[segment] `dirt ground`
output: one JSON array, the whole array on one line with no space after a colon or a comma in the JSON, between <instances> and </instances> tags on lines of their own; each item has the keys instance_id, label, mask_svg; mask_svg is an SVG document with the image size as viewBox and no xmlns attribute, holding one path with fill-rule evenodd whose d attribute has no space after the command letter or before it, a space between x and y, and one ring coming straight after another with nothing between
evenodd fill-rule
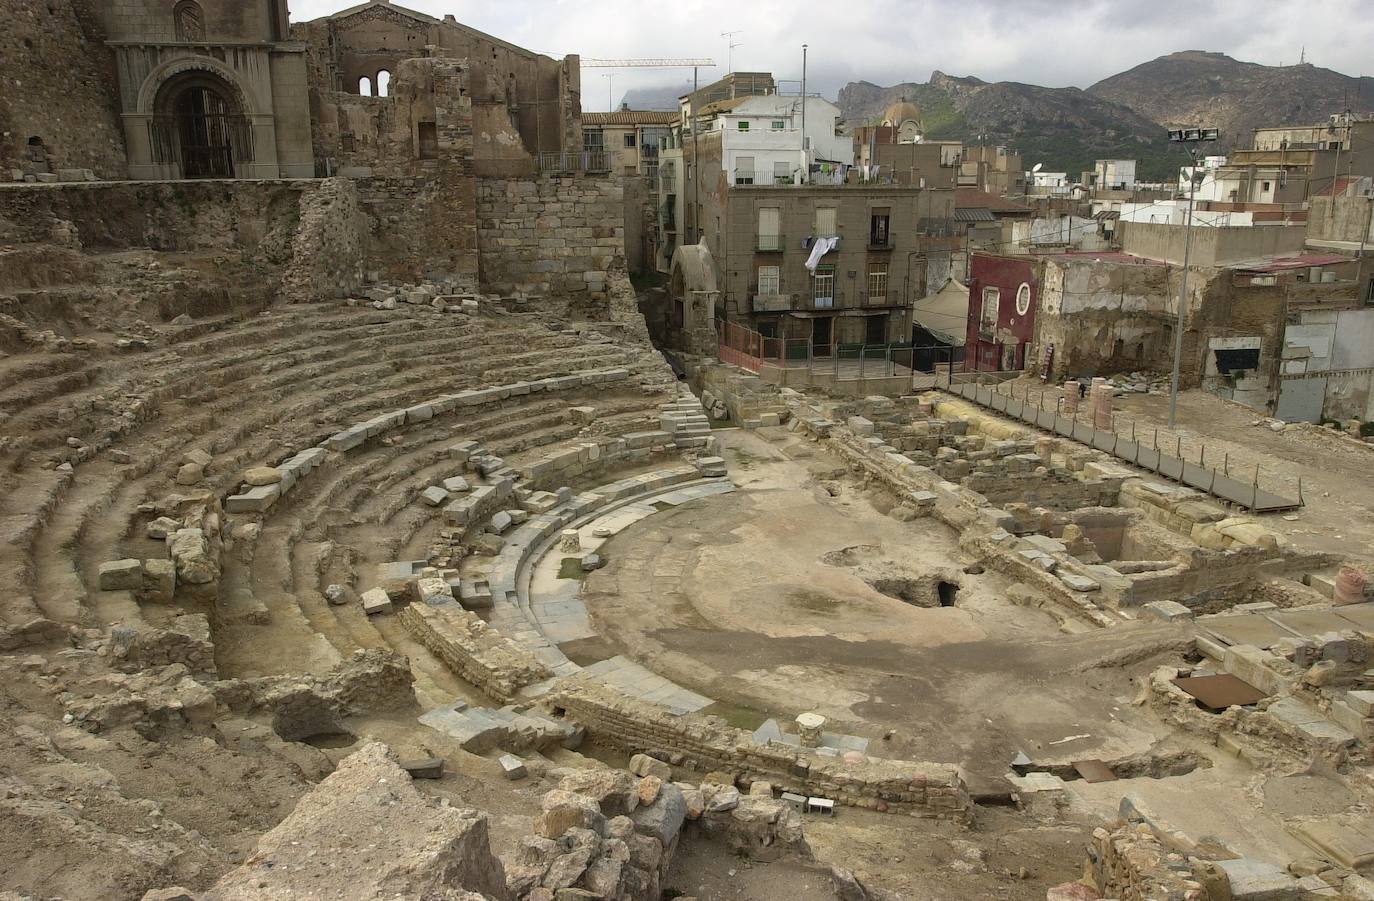
<instances>
[{"instance_id":1,"label":"dirt ground","mask_svg":"<svg viewBox=\"0 0 1374 901\"><path fill-rule=\"evenodd\" d=\"M832 730L868 737L874 755L960 763L975 786L995 791L1018 749L1042 759L1112 758L1147 751L1159 737L1131 706L1134 674L1179 651L1189 635L1186 625L1141 624L1085 635L1065 635L1049 615L1005 600L1011 583L994 573L966 574L955 534L931 519L902 524L880 512L888 502L838 474L836 463L790 435L777 447L756 433L721 433L742 491L661 513L611 540L606 549L609 565L587 579L585 597L606 653L626 653L672 679L720 701L715 709L737 725L753 729L770 715L788 724L799 712L813 710L828 716ZM863 576L867 572L929 585L931 572L960 584L953 607L920 607L875 590ZM1129 672L1109 665L1125 656L1137 662Z\"/></svg>"},{"instance_id":2,"label":"dirt ground","mask_svg":"<svg viewBox=\"0 0 1374 901\"><path fill-rule=\"evenodd\" d=\"M1176 447L1181 437L1184 458L1196 462L1202 454L1209 465L1226 465L1233 476L1254 479L1257 467L1260 487L1290 497L1302 496L1306 506L1292 513L1264 515L1264 526L1288 538L1298 548L1374 563L1374 445L1364 444L1324 428L1301 424L1276 433L1268 426L1269 420L1253 409L1196 389L1179 394L1177 429L1167 429L1169 397L1135 393L1115 398L1116 430L1125 435L1134 423L1137 435L1151 435L1158 429L1160 447ZM1048 405L1062 394L1057 388L1045 388L1036 378L1015 381L1017 393L1029 388L1032 398L1044 388Z\"/></svg>"}]
</instances>

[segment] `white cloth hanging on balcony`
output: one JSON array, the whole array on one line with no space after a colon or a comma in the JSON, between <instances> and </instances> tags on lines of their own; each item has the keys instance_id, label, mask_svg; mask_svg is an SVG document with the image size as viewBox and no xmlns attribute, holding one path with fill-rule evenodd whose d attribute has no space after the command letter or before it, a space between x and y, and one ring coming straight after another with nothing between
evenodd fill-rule
<instances>
[{"instance_id":1,"label":"white cloth hanging on balcony","mask_svg":"<svg viewBox=\"0 0 1374 901\"><path fill-rule=\"evenodd\" d=\"M812 245L811 252L805 264L808 271L814 273L824 255L837 247L840 240L838 236L826 236L824 237L817 237Z\"/></svg>"}]
</instances>

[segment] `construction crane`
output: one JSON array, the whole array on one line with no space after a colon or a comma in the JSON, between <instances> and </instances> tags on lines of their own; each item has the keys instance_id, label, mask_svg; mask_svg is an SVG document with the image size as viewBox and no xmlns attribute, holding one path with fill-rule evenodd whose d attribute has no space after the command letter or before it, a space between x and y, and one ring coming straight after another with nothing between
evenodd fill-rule
<instances>
[{"instance_id":1,"label":"construction crane","mask_svg":"<svg viewBox=\"0 0 1374 901\"><path fill-rule=\"evenodd\" d=\"M582 58L579 65L584 68L686 68L713 67L717 64L710 58L622 58L618 59Z\"/></svg>"}]
</instances>

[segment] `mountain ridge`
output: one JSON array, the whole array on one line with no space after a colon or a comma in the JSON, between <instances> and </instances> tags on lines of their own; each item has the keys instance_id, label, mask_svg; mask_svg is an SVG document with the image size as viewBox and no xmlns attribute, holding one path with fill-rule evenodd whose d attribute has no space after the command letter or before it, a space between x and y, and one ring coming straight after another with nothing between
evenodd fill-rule
<instances>
[{"instance_id":1,"label":"mountain ridge","mask_svg":"<svg viewBox=\"0 0 1374 901\"><path fill-rule=\"evenodd\" d=\"M1068 172L1071 178L1090 168L1097 158L1136 158L1142 180L1173 180L1183 156L1165 140L1166 128L1184 125L1209 125L1223 129L1219 152L1249 145L1251 129L1264 125L1315 124L1347 108L1358 113L1374 110L1374 78L1357 78L1308 64L1278 67L1240 61L1220 52L1191 50L1161 56L1083 88L1049 88L1013 81L987 82L972 75L954 76L934 69L927 82L905 82L885 87L866 81L851 82L840 89L837 102L851 127L874 120L888 104L906 98L921 107L928 137L1008 145L1021 152L1026 168L1041 162L1047 170Z\"/></svg>"}]
</instances>

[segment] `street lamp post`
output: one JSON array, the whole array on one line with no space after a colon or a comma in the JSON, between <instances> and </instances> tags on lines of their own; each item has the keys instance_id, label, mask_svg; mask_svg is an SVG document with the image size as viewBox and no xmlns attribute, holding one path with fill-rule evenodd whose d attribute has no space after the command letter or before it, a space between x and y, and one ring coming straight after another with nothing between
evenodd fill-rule
<instances>
[{"instance_id":1,"label":"street lamp post","mask_svg":"<svg viewBox=\"0 0 1374 901\"><path fill-rule=\"evenodd\" d=\"M1168 425L1171 430L1176 426L1177 404L1181 371L1181 361L1186 314L1188 273L1191 242L1191 228L1197 188L1196 177L1199 156L1202 151L1200 143L1218 141L1219 133L1216 128L1188 128L1168 131L1170 142L1186 144L1191 160L1188 190L1188 204L1185 222L1185 246L1175 328Z\"/></svg>"}]
</instances>

